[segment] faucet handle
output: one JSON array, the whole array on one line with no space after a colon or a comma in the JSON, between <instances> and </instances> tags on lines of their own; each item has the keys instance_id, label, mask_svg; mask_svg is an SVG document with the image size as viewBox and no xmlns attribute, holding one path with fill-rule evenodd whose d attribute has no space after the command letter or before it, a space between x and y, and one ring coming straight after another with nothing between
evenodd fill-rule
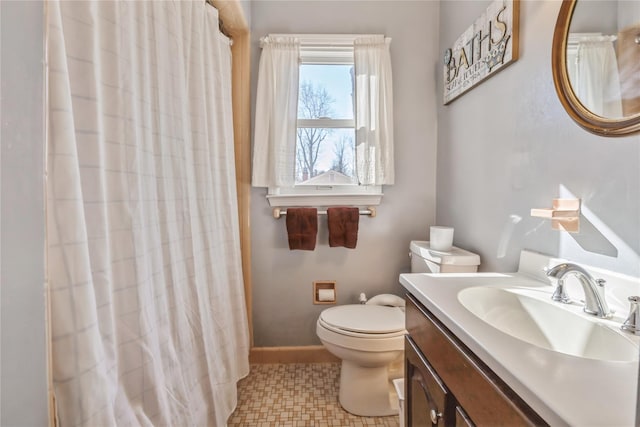
<instances>
[{"instance_id":1,"label":"faucet handle","mask_svg":"<svg viewBox=\"0 0 640 427\"><path fill-rule=\"evenodd\" d=\"M566 293L564 280L563 275L569 265L565 263L561 263L556 265L552 267L544 267L543 270L553 285L555 282L555 289L551 298L553 301L560 302L566 304L571 303L571 300L567 293Z\"/></svg>"},{"instance_id":2,"label":"faucet handle","mask_svg":"<svg viewBox=\"0 0 640 427\"><path fill-rule=\"evenodd\" d=\"M629 314L627 318L621 326L621 329L628 331L636 335L640 335L640 317L639 308L640 296L631 296L627 298L630 303L630 309Z\"/></svg>"},{"instance_id":3,"label":"faucet handle","mask_svg":"<svg viewBox=\"0 0 640 427\"><path fill-rule=\"evenodd\" d=\"M564 284L564 279L557 279L556 287L551 298L554 301L560 302L566 304L571 303L571 299L566 292Z\"/></svg>"}]
</instances>

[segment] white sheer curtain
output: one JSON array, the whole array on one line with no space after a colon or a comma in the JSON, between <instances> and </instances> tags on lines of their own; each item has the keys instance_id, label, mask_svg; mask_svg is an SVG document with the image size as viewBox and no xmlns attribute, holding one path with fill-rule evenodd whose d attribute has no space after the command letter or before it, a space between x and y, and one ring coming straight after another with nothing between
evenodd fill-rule
<instances>
[{"instance_id":1,"label":"white sheer curtain","mask_svg":"<svg viewBox=\"0 0 640 427\"><path fill-rule=\"evenodd\" d=\"M294 181L296 133L300 50L300 43L295 37L275 36L262 38L262 52L260 60L256 101L252 182L252 186L263 187L292 186Z\"/></svg>"},{"instance_id":2,"label":"white sheer curtain","mask_svg":"<svg viewBox=\"0 0 640 427\"><path fill-rule=\"evenodd\" d=\"M51 309L53 380L59 420L61 426L166 425L224 425L237 402L236 381L248 373L248 331L239 248L231 108L230 41L218 32L217 11L201 2L48 2L48 7L48 69L49 125L47 171L47 256Z\"/></svg>"},{"instance_id":3,"label":"white sheer curtain","mask_svg":"<svg viewBox=\"0 0 640 427\"><path fill-rule=\"evenodd\" d=\"M570 42L575 41L567 50L569 78L574 92L582 104L590 111L600 116L610 118L617 118L622 117L622 108L620 82L616 55L613 42L616 38L609 36L583 36L576 38L570 36Z\"/></svg>"},{"instance_id":4,"label":"white sheer curtain","mask_svg":"<svg viewBox=\"0 0 640 427\"><path fill-rule=\"evenodd\" d=\"M381 185L394 183L394 152L392 75L389 48L391 39L381 36L357 37L354 42L356 117L356 170L360 185Z\"/></svg>"}]
</instances>

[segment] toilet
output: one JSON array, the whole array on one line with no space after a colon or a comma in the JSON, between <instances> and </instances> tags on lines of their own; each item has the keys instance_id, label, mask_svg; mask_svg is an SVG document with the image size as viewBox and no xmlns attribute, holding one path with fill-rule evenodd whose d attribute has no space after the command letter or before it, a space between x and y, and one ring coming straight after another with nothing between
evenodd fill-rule
<instances>
[{"instance_id":1,"label":"toilet","mask_svg":"<svg viewBox=\"0 0 640 427\"><path fill-rule=\"evenodd\" d=\"M351 304L332 307L322 311L317 321L316 332L321 342L328 351L342 360L339 390L339 401L342 407L350 413L361 416L385 416L398 414L398 401L392 381L404 376L404 344L405 326L404 299L392 294L381 294L370 299L364 304ZM454 247L448 252L437 252L430 249L429 242L419 241L411 241L411 272L475 272L480 262L479 255Z\"/></svg>"},{"instance_id":2,"label":"toilet","mask_svg":"<svg viewBox=\"0 0 640 427\"><path fill-rule=\"evenodd\" d=\"M404 300L397 296L384 294L372 298L365 304L354 304L338 306L323 310L318 319L316 331L321 342L328 351L342 360L339 390L339 402L344 409L353 414L363 416L379 416L394 415L398 413L397 399L390 395L389 387L392 380L403 376L403 356L405 328ZM377 301L385 301L395 306L377 305Z\"/></svg>"}]
</instances>

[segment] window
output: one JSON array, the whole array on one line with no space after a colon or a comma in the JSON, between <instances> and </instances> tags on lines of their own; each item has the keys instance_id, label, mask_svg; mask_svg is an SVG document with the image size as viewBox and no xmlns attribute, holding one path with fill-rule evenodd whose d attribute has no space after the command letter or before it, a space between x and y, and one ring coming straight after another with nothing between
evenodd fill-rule
<instances>
[{"instance_id":1,"label":"window","mask_svg":"<svg viewBox=\"0 0 640 427\"><path fill-rule=\"evenodd\" d=\"M295 185L357 185L355 174L355 131L353 85L353 64L334 64L302 63L299 72L298 106L295 161Z\"/></svg>"},{"instance_id":2,"label":"window","mask_svg":"<svg viewBox=\"0 0 640 427\"><path fill-rule=\"evenodd\" d=\"M356 98L358 84L354 51L354 41L357 36L296 36L292 38L269 36L267 42L275 44L285 39L286 48L290 48L291 40L299 41L299 50L294 61L290 56L288 64L279 69L274 65L270 78L276 80L281 87L284 81L294 80L297 74L297 85L288 87L284 92L277 92L275 83L271 94L273 103L261 101L261 83L265 50L261 59L256 112L256 135L254 139L254 186L269 186L268 197L271 206L315 205L320 206L342 204L375 205L379 204L383 184L362 179L362 170L370 171L377 166L370 164L369 157L380 158L379 144L369 146L366 138L377 133L366 129L367 121L358 126L364 131L359 134L355 124L359 119L358 110L368 112L371 106ZM274 173L267 169L263 175L264 179L256 180L256 169L261 165L256 160L257 154L261 149L264 156L263 163L268 169L270 160L276 169ZM290 131L281 125L295 115L295 127ZM362 99L391 99L385 91L384 96L364 97ZM278 134L272 141L267 141L269 132ZM284 157L273 160L273 151ZM270 66L277 62L277 58L266 64ZM297 73L291 73L291 67L297 67ZM292 108L292 100L296 102L297 110ZM375 36L384 43L384 36ZM296 146L288 145L294 138ZM289 110L281 112L283 106ZM363 68L368 71L367 64Z\"/></svg>"}]
</instances>

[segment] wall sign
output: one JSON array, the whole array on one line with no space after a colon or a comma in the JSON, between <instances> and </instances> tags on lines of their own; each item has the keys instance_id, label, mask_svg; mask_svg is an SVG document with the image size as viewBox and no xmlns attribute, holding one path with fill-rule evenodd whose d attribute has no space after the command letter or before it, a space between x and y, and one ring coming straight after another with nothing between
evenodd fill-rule
<instances>
[{"instance_id":1,"label":"wall sign","mask_svg":"<svg viewBox=\"0 0 640 427\"><path fill-rule=\"evenodd\" d=\"M477 20L457 39L452 48L446 49L443 56L444 68L444 104L447 104L485 79L491 76L518 58L519 0L495 0Z\"/></svg>"}]
</instances>

